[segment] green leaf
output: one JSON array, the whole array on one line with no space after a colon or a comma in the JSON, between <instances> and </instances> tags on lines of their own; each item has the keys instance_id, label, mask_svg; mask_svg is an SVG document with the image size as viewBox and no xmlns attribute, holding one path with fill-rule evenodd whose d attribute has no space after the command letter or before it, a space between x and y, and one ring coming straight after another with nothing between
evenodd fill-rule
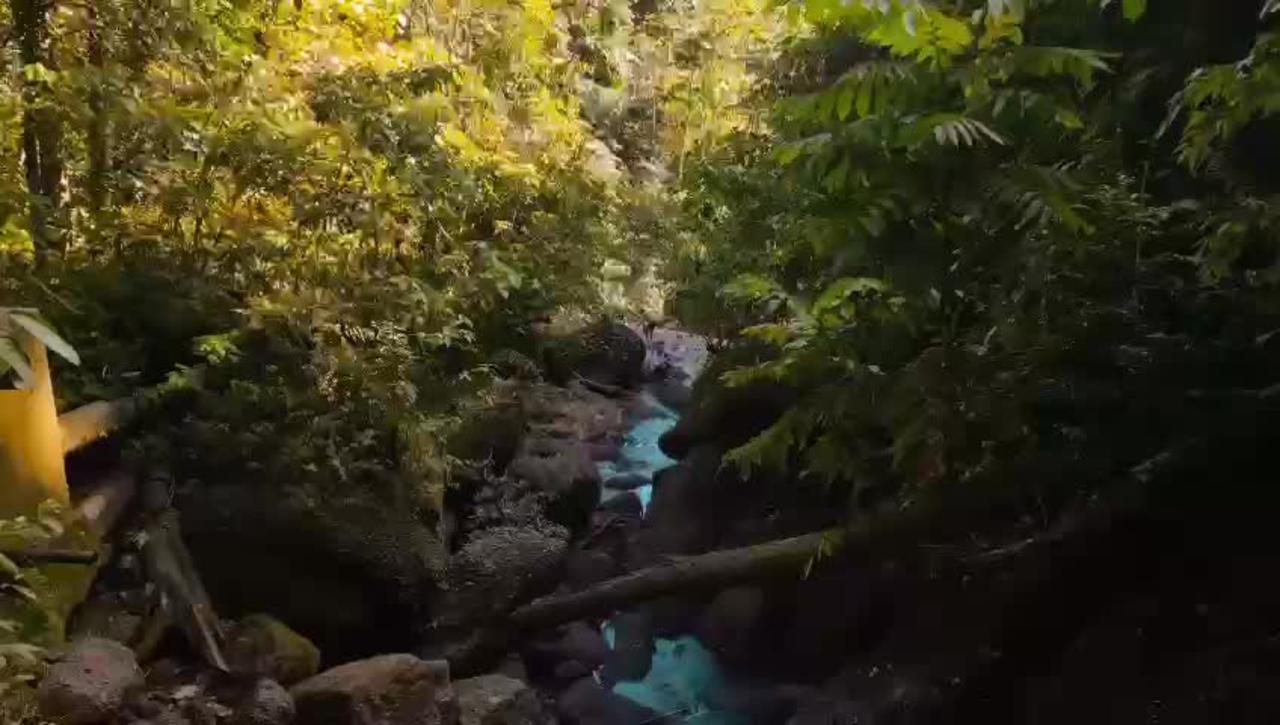
<instances>
[{"instance_id":1,"label":"green leaf","mask_svg":"<svg viewBox=\"0 0 1280 725\"><path fill-rule=\"evenodd\" d=\"M857 90L856 84L850 83L846 83L840 90L839 96L837 102L837 113L839 120L843 121L847 119L853 109Z\"/></svg>"},{"instance_id":2,"label":"green leaf","mask_svg":"<svg viewBox=\"0 0 1280 725\"><path fill-rule=\"evenodd\" d=\"M22 572L20 567L7 555L0 553L0 579L7 581L20 581L22 577Z\"/></svg>"},{"instance_id":3,"label":"green leaf","mask_svg":"<svg viewBox=\"0 0 1280 725\"><path fill-rule=\"evenodd\" d=\"M10 313L10 319L16 324L38 339L48 348L73 364L78 366L81 362L79 355L70 345L45 324L28 315L21 313Z\"/></svg>"},{"instance_id":4,"label":"green leaf","mask_svg":"<svg viewBox=\"0 0 1280 725\"><path fill-rule=\"evenodd\" d=\"M1147 0L1123 0L1123 15L1125 19L1131 22L1135 22L1141 19L1145 14L1147 7Z\"/></svg>"},{"instance_id":5,"label":"green leaf","mask_svg":"<svg viewBox=\"0 0 1280 725\"><path fill-rule=\"evenodd\" d=\"M18 348L11 339L0 337L0 360L4 365L0 370L0 374L10 369L14 370L19 379L25 383L31 379L33 372L26 357Z\"/></svg>"},{"instance_id":6,"label":"green leaf","mask_svg":"<svg viewBox=\"0 0 1280 725\"><path fill-rule=\"evenodd\" d=\"M769 279L760 275L747 273L739 276L723 288L722 293L731 299L742 301L759 301L777 294L780 290L776 283Z\"/></svg>"}]
</instances>

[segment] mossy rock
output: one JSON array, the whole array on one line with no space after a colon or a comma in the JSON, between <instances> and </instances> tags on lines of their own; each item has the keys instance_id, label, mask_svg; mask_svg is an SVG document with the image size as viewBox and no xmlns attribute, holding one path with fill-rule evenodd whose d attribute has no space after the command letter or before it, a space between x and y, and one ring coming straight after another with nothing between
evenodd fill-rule
<instances>
[{"instance_id":1,"label":"mossy rock","mask_svg":"<svg viewBox=\"0 0 1280 725\"><path fill-rule=\"evenodd\" d=\"M550 379L559 384L566 384L579 375L597 383L625 387L636 385L643 377L647 347L640 335L622 323L605 320L589 326L576 333L550 338L543 343L543 355Z\"/></svg>"},{"instance_id":2,"label":"mossy rock","mask_svg":"<svg viewBox=\"0 0 1280 725\"><path fill-rule=\"evenodd\" d=\"M267 677L288 686L319 673L321 657L320 650L308 639L269 615L255 614L242 618L234 627L228 638L226 653L232 667L236 672Z\"/></svg>"}]
</instances>

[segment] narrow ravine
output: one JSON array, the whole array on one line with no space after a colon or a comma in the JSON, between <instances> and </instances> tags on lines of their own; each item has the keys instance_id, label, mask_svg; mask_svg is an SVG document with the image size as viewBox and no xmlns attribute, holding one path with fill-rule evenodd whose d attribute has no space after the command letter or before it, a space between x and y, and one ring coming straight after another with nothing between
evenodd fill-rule
<instances>
[{"instance_id":1,"label":"narrow ravine","mask_svg":"<svg viewBox=\"0 0 1280 725\"><path fill-rule=\"evenodd\" d=\"M729 678L710 651L693 635L685 635L672 638L656 638L649 672L640 680L621 680L612 687L613 692L665 716L700 725L746 725L748 717L717 708L729 686ZM677 463L660 450L659 439L679 422L680 413L662 402L661 386L673 384L669 380L646 384L639 393L641 414L631 421L617 460L598 462L601 481L621 478L631 481L628 486L640 500L646 515L653 495L654 476L660 471ZM690 386L701 372L706 358L705 345L697 338L666 330L658 330L652 335L648 364L676 367L673 376L680 386ZM604 637L610 648L615 647L615 633L611 620L602 625ZM601 496L605 500L623 494L622 490L605 486ZM636 485L641 476L645 483Z\"/></svg>"}]
</instances>

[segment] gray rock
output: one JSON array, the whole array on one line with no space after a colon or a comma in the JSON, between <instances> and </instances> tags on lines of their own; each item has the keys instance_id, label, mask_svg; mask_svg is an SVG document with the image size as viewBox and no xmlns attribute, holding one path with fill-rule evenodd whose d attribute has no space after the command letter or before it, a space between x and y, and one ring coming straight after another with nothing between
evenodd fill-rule
<instances>
[{"instance_id":1,"label":"gray rock","mask_svg":"<svg viewBox=\"0 0 1280 725\"><path fill-rule=\"evenodd\" d=\"M565 564L565 582L571 589L581 589L617 576L621 574L621 569L615 558L605 551L575 549L567 556Z\"/></svg>"},{"instance_id":2,"label":"gray rock","mask_svg":"<svg viewBox=\"0 0 1280 725\"><path fill-rule=\"evenodd\" d=\"M509 476L527 483L548 495L547 518L579 531L584 525L591 511L600 500L600 476L587 444L578 440L531 435L522 442L519 453L508 469Z\"/></svg>"},{"instance_id":3,"label":"gray rock","mask_svg":"<svg viewBox=\"0 0 1280 725\"><path fill-rule=\"evenodd\" d=\"M262 678L254 682L249 691L236 707L231 721L232 725L287 725L293 721L295 716L295 705L292 697L284 687L273 680Z\"/></svg>"},{"instance_id":4,"label":"gray rock","mask_svg":"<svg viewBox=\"0 0 1280 725\"><path fill-rule=\"evenodd\" d=\"M651 483L651 481L649 477L639 473L624 473L612 477L606 480L603 484L605 488L622 491L630 491Z\"/></svg>"},{"instance_id":5,"label":"gray rock","mask_svg":"<svg viewBox=\"0 0 1280 725\"><path fill-rule=\"evenodd\" d=\"M575 622L564 626L553 633L527 642L522 654L526 669L533 681L547 686L564 685L603 667L609 654L609 649L601 633L595 628L583 622Z\"/></svg>"},{"instance_id":6,"label":"gray rock","mask_svg":"<svg viewBox=\"0 0 1280 725\"><path fill-rule=\"evenodd\" d=\"M473 621L479 616L506 611L521 597L554 586L564 554L568 547L569 533L560 526L547 526L543 528L500 526L475 533L455 555L449 565L447 579L449 590L437 609L439 622L445 626Z\"/></svg>"},{"instance_id":7,"label":"gray rock","mask_svg":"<svg viewBox=\"0 0 1280 725\"><path fill-rule=\"evenodd\" d=\"M737 587L721 591L703 612L695 634L708 648L729 662L740 662L750 656L750 648L763 616L765 600L763 591L756 587Z\"/></svg>"},{"instance_id":8,"label":"gray rock","mask_svg":"<svg viewBox=\"0 0 1280 725\"><path fill-rule=\"evenodd\" d=\"M296 706L297 722L320 725L450 725L456 722L457 714L450 683L448 663L440 661L425 661L409 654L392 654L349 663L321 673L298 684L291 690Z\"/></svg>"},{"instance_id":9,"label":"gray rock","mask_svg":"<svg viewBox=\"0 0 1280 725\"><path fill-rule=\"evenodd\" d=\"M50 719L70 725L85 725L112 721L123 707L130 693L143 685L143 675L131 650L120 643L100 638L86 638L74 642L66 653L50 667L38 690L38 696L41 712Z\"/></svg>"},{"instance_id":10,"label":"gray rock","mask_svg":"<svg viewBox=\"0 0 1280 725\"><path fill-rule=\"evenodd\" d=\"M131 725L191 725L191 720L178 710L173 708L164 710L151 717L133 721Z\"/></svg>"},{"instance_id":11,"label":"gray rock","mask_svg":"<svg viewBox=\"0 0 1280 725\"><path fill-rule=\"evenodd\" d=\"M454 682L454 686L459 712L459 725L555 725L554 715L546 709L538 694L523 681L504 675L496 673Z\"/></svg>"},{"instance_id":12,"label":"gray rock","mask_svg":"<svg viewBox=\"0 0 1280 725\"><path fill-rule=\"evenodd\" d=\"M577 681L558 697L557 712L563 725L652 725L663 721L659 714L607 689L593 678L587 677Z\"/></svg>"},{"instance_id":13,"label":"gray rock","mask_svg":"<svg viewBox=\"0 0 1280 725\"><path fill-rule=\"evenodd\" d=\"M314 642L327 656L342 661L401 646L415 635L425 604L439 586L448 551L433 527L424 524L413 507L393 505L362 489L344 497L315 495L296 489L281 490L255 482L250 485L215 483L192 487L179 496L184 536L211 597L223 611L270 612Z\"/></svg>"},{"instance_id":14,"label":"gray rock","mask_svg":"<svg viewBox=\"0 0 1280 725\"><path fill-rule=\"evenodd\" d=\"M632 491L628 491L611 496L600 504L598 511L604 512L608 515L617 516L629 520L639 521L643 515L643 505L636 493Z\"/></svg>"},{"instance_id":15,"label":"gray rock","mask_svg":"<svg viewBox=\"0 0 1280 725\"><path fill-rule=\"evenodd\" d=\"M251 674L273 679L285 685L291 685L316 674L320 665L320 652L312 642L270 615L250 615L242 619L231 628L224 651L233 671L244 674Z\"/></svg>"},{"instance_id":16,"label":"gray rock","mask_svg":"<svg viewBox=\"0 0 1280 725\"><path fill-rule=\"evenodd\" d=\"M620 614L613 618L611 623L614 635L614 645L607 659L604 678L611 682L623 680L634 681L643 679L650 669L655 648L652 623L648 614L643 609Z\"/></svg>"},{"instance_id":17,"label":"gray rock","mask_svg":"<svg viewBox=\"0 0 1280 725\"><path fill-rule=\"evenodd\" d=\"M643 377L647 347L643 338L624 324L610 321L602 321L586 328L575 334L549 340L545 343L545 356L551 379L560 382L569 382L577 374L601 384L627 387L639 382Z\"/></svg>"}]
</instances>

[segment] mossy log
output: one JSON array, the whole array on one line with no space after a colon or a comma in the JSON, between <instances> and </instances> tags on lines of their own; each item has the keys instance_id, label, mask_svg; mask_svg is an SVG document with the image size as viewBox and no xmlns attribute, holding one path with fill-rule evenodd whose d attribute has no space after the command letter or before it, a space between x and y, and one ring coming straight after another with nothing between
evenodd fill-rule
<instances>
[{"instance_id":1,"label":"mossy log","mask_svg":"<svg viewBox=\"0 0 1280 725\"><path fill-rule=\"evenodd\" d=\"M508 624L518 631L545 628L592 616L604 615L633 603L673 594L686 594L701 591L712 591L746 581L752 581L792 572L799 575L816 559L834 554L845 545L850 537L847 531L833 529L747 547L712 552L697 556L683 557L604 582L583 591L541 598L515 610L509 616Z\"/></svg>"}]
</instances>

